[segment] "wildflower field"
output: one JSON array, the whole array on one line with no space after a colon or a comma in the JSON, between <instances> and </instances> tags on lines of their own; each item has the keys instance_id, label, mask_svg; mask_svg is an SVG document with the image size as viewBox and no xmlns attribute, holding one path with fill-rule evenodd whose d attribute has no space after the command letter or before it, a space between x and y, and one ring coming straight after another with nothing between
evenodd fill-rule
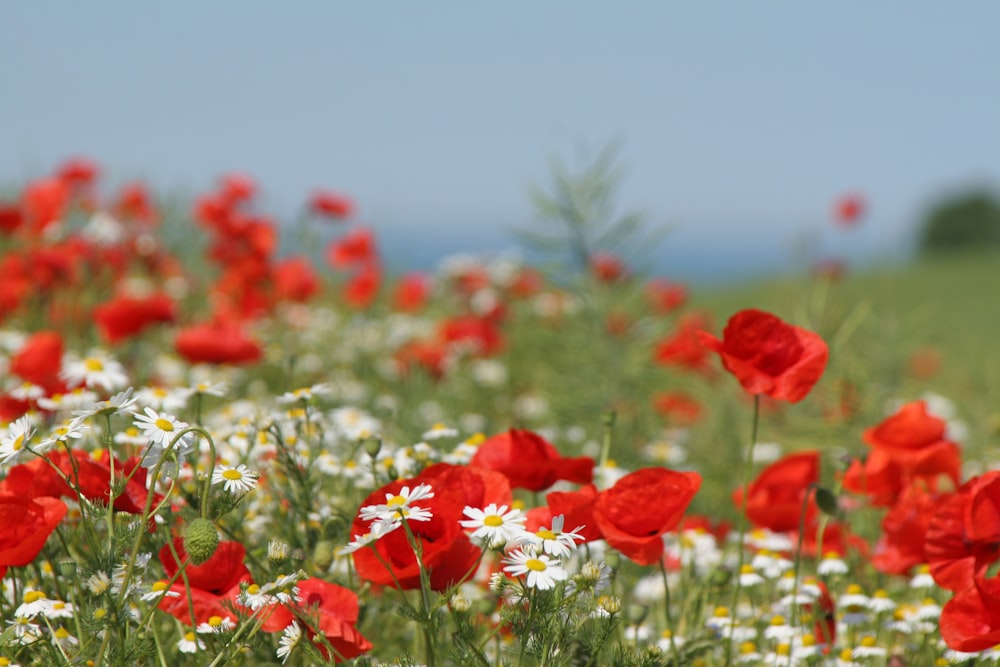
<instances>
[{"instance_id":1,"label":"wildflower field","mask_svg":"<svg viewBox=\"0 0 1000 667\"><path fill-rule=\"evenodd\" d=\"M429 274L383 266L378 237L345 194L317 190L296 220L277 221L260 204L257 184L245 176L226 176L190 202L163 201L140 182L107 188L93 162L74 160L22 186L0 192L0 557L1 665L385 665L470 666L989 665L1000 659L1000 444L999 367L989 353L998 318L994 303L975 288L1000 284L996 257L972 256L857 276L826 270L768 283L700 294L666 276L649 275L570 225L566 241L573 262L556 271L504 255L451 257ZM859 212L838 212L848 226Z\"/></svg>"}]
</instances>

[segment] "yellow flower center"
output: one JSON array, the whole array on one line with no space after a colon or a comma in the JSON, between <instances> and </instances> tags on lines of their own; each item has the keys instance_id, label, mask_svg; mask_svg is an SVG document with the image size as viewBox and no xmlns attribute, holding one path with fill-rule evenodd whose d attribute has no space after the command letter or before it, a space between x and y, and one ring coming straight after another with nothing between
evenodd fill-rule
<instances>
[{"instance_id":1,"label":"yellow flower center","mask_svg":"<svg viewBox=\"0 0 1000 667\"><path fill-rule=\"evenodd\" d=\"M389 499L387 501L386 505L391 508L394 507L399 507L405 505L408 499L400 495L396 495Z\"/></svg>"},{"instance_id":2,"label":"yellow flower center","mask_svg":"<svg viewBox=\"0 0 1000 667\"><path fill-rule=\"evenodd\" d=\"M849 595L859 595L863 594L863 590L861 586L857 584L852 584L847 587L846 592Z\"/></svg>"},{"instance_id":3,"label":"yellow flower center","mask_svg":"<svg viewBox=\"0 0 1000 667\"><path fill-rule=\"evenodd\" d=\"M554 540L558 537L550 530L546 529L542 529L536 532L536 536L544 540Z\"/></svg>"},{"instance_id":4,"label":"yellow flower center","mask_svg":"<svg viewBox=\"0 0 1000 667\"><path fill-rule=\"evenodd\" d=\"M805 647L810 647L815 645L816 641L815 636L811 633L805 633L802 637L802 645Z\"/></svg>"},{"instance_id":5,"label":"yellow flower center","mask_svg":"<svg viewBox=\"0 0 1000 667\"><path fill-rule=\"evenodd\" d=\"M174 426L172 422L161 417L156 419L154 423L156 427L165 432L171 432L174 430Z\"/></svg>"},{"instance_id":6,"label":"yellow flower center","mask_svg":"<svg viewBox=\"0 0 1000 667\"><path fill-rule=\"evenodd\" d=\"M756 652L756 645L752 641L748 641L740 644L740 653L743 655L748 655Z\"/></svg>"},{"instance_id":7,"label":"yellow flower center","mask_svg":"<svg viewBox=\"0 0 1000 667\"><path fill-rule=\"evenodd\" d=\"M490 527L498 527L503 525L503 518L498 515L487 515L483 520L483 525Z\"/></svg>"},{"instance_id":8,"label":"yellow flower center","mask_svg":"<svg viewBox=\"0 0 1000 667\"><path fill-rule=\"evenodd\" d=\"M27 604L28 603L32 603L41 600L46 599L46 595L40 591L30 591L25 593L23 597L23 602Z\"/></svg>"},{"instance_id":9,"label":"yellow flower center","mask_svg":"<svg viewBox=\"0 0 1000 667\"><path fill-rule=\"evenodd\" d=\"M56 639L64 640L70 636L69 632L63 627L61 627L55 631L54 635Z\"/></svg>"},{"instance_id":10,"label":"yellow flower center","mask_svg":"<svg viewBox=\"0 0 1000 667\"><path fill-rule=\"evenodd\" d=\"M156 581L152 586L152 592L161 592L167 589L167 583L164 581Z\"/></svg>"},{"instance_id":11,"label":"yellow flower center","mask_svg":"<svg viewBox=\"0 0 1000 667\"><path fill-rule=\"evenodd\" d=\"M841 651L839 658L845 662L852 662L853 653L852 655L852 649L846 648Z\"/></svg>"},{"instance_id":12,"label":"yellow flower center","mask_svg":"<svg viewBox=\"0 0 1000 667\"><path fill-rule=\"evenodd\" d=\"M864 636L861 640L861 646L870 648L876 646L876 640L874 636Z\"/></svg>"},{"instance_id":13,"label":"yellow flower center","mask_svg":"<svg viewBox=\"0 0 1000 667\"><path fill-rule=\"evenodd\" d=\"M191 642L195 642L196 638L196 636L194 632L190 631L186 633L184 637L186 641Z\"/></svg>"},{"instance_id":14,"label":"yellow flower center","mask_svg":"<svg viewBox=\"0 0 1000 667\"><path fill-rule=\"evenodd\" d=\"M260 586L256 584L251 584L247 589L247 593L253 595L254 595L258 594L260 590Z\"/></svg>"},{"instance_id":15,"label":"yellow flower center","mask_svg":"<svg viewBox=\"0 0 1000 667\"><path fill-rule=\"evenodd\" d=\"M786 625L785 620L782 616L778 615L773 617L769 625L776 626L782 626Z\"/></svg>"},{"instance_id":16,"label":"yellow flower center","mask_svg":"<svg viewBox=\"0 0 1000 667\"><path fill-rule=\"evenodd\" d=\"M241 480L243 478L243 474L237 469L228 469L222 472L222 477L228 480L235 481Z\"/></svg>"},{"instance_id":17,"label":"yellow flower center","mask_svg":"<svg viewBox=\"0 0 1000 667\"><path fill-rule=\"evenodd\" d=\"M750 574L754 573L754 569L752 565L750 564L744 564L741 568L741 574Z\"/></svg>"},{"instance_id":18,"label":"yellow flower center","mask_svg":"<svg viewBox=\"0 0 1000 667\"><path fill-rule=\"evenodd\" d=\"M22 434L17 437L14 441L11 448L15 451L19 451L23 447L24 441L24 435Z\"/></svg>"},{"instance_id":19,"label":"yellow flower center","mask_svg":"<svg viewBox=\"0 0 1000 667\"><path fill-rule=\"evenodd\" d=\"M730 612L728 608L721 606L717 606L714 610L713 615L717 618L726 618L730 616Z\"/></svg>"},{"instance_id":20,"label":"yellow flower center","mask_svg":"<svg viewBox=\"0 0 1000 667\"><path fill-rule=\"evenodd\" d=\"M882 599L889 599L889 592L884 589L879 589L874 593L874 597Z\"/></svg>"},{"instance_id":21,"label":"yellow flower center","mask_svg":"<svg viewBox=\"0 0 1000 667\"><path fill-rule=\"evenodd\" d=\"M98 372L104 370L104 366L101 360L96 358L92 357L85 359L83 363L86 370L93 372Z\"/></svg>"},{"instance_id":22,"label":"yellow flower center","mask_svg":"<svg viewBox=\"0 0 1000 667\"><path fill-rule=\"evenodd\" d=\"M540 572L546 570L547 566L544 562L538 559L528 559L525 564L528 569L533 571Z\"/></svg>"},{"instance_id":23,"label":"yellow flower center","mask_svg":"<svg viewBox=\"0 0 1000 667\"><path fill-rule=\"evenodd\" d=\"M208 623L211 627L216 628L221 627L223 623L222 617L214 615L208 619Z\"/></svg>"},{"instance_id":24,"label":"yellow flower center","mask_svg":"<svg viewBox=\"0 0 1000 667\"><path fill-rule=\"evenodd\" d=\"M786 656L790 655L791 646L786 643L782 643L777 646L776 653L781 656Z\"/></svg>"}]
</instances>

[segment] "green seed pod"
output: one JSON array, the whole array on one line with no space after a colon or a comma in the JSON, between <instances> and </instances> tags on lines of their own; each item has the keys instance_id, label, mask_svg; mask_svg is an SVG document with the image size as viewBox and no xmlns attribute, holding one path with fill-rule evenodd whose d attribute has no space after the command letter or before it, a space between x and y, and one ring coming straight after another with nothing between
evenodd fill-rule
<instances>
[{"instance_id":1,"label":"green seed pod","mask_svg":"<svg viewBox=\"0 0 1000 667\"><path fill-rule=\"evenodd\" d=\"M315 545L313 553L313 561L319 569L324 571L328 569L333 562L335 553L335 546L333 542L326 540L321 540Z\"/></svg>"},{"instance_id":2,"label":"green seed pod","mask_svg":"<svg viewBox=\"0 0 1000 667\"><path fill-rule=\"evenodd\" d=\"M199 517L187 525L183 538L184 548L187 553L192 564L199 565L208 560L215 552L219 542L218 534L215 526L210 520Z\"/></svg>"}]
</instances>

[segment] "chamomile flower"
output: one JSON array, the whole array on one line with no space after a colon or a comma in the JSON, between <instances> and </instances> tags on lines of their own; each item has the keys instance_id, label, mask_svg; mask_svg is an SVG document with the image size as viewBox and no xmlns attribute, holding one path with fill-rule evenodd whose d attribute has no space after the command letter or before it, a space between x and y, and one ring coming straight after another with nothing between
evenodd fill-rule
<instances>
[{"instance_id":1,"label":"chamomile flower","mask_svg":"<svg viewBox=\"0 0 1000 667\"><path fill-rule=\"evenodd\" d=\"M292 651L301 639L302 633L301 627L298 623L293 621L290 625L285 628L279 641L279 647L276 652L276 657L280 658L284 665Z\"/></svg>"},{"instance_id":2,"label":"chamomile flower","mask_svg":"<svg viewBox=\"0 0 1000 667\"><path fill-rule=\"evenodd\" d=\"M99 415L130 415L134 414L133 408L138 399L133 396L133 387L128 388L112 396L108 400L94 402L73 412L76 421L82 422Z\"/></svg>"},{"instance_id":3,"label":"chamomile flower","mask_svg":"<svg viewBox=\"0 0 1000 667\"><path fill-rule=\"evenodd\" d=\"M180 593L169 589L165 580L161 580L153 583L149 591L142 595L140 599L148 602L157 601L164 597L180 597Z\"/></svg>"},{"instance_id":4,"label":"chamomile flower","mask_svg":"<svg viewBox=\"0 0 1000 667\"><path fill-rule=\"evenodd\" d=\"M852 650L852 659L880 658L885 656L887 652L885 648L877 645L875 636L867 635L861 638L861 642Z\"/></svg>"},{"instance_id":5,"label":"chamomile flower","mask_svg":"<svg viewBox=\"0 0 1000 667\"><path fill-rule=\"evenodd\" d=\"M173 412L183 409L187 404L188 397L186 392L176 390L157 386L158 387L143 387L137 391L136 396L139 404L158 410Z\"/></svg>"},{"instance_id":6,"label":"chamomile flower","mask_svg":"<svg viewBox=\"0 0 1000 667\"><path fill-rule=\"evenodd\" d=\"M235 467L226 465L220 465L215 468L212 475L212 484L224 484L224 490L235 495L242 495L251 491L256 487L258 480L259 473L252 471L242 463Z\"/></svg>"},{"instance_id":7,"label":"chamomile flower","mask_svg":"<svg viewBox=\"0 0 1000 667\"><path fill-rule=\"evenodd\" d=\"M434 440L442 438L450 438L457 437L458 433L457 429L451 428L442 423L436 423L427 431L422 436L422 440Z\"/></svg>"},{"instance_id":8,"label":"chamomile flower","mask_svg":"<svg viewBox=\"0 0 1000 667\"><path fill-rule=\"evenodd\" d=\"M0 438L0 463L15 463L22 458L28 451L26 446L32 437L34 430L27 415L19 418L7 427L6 432Z\"/></svg>"},{"instance_id":9,"label":"chamomile flower","mask_svg":"<svg viewBox=\"0 0 1000 667\"><path fill-rule=\"evenodd\" d=\"M521 549L517 549L506 556L502 561L508 565L502 569L513 576L527 575L526 583L529 588L536 588L542 590L549 590L554 588L557 581L565 581L568 577L568 573L557 560L551 559L543 554L536 554Z\"/></svg>"},{"instance_id":10,"label":"chamomile flower","mask_svg":"<svg viewBox=\"0 0 1000 667\"><path fill-rule=\"evenodd\" d=\"M225 397L230 386L225 381L215 382L211 382L203 381L198 383L193 386L188 388L189 395L209 395L217 397Z\"/></svg>"},{"instance_id":11,"label":"chamomile flower","mask_svg":"<svg viewBox=\"0 0 1000 667\"><path fill-rule=\"evenodd\" d=\"M157 411L152 408L146 407L143 414L138 414L133 423L153 445L168 446L175 437L188 426L188 424L167 413ZM190 434L184 437L189 438Z\"/></svg>"},{"instance_id":12,"label":"chamomile flower","mask_svg":"<svg viewBox=\"0 0 1000 667\"><path fill-rule=\"evenodd\" d=\"M869 608L876 613L883 613L893 611L897 606L896 602L891 599L888 592L884 589L878 589L869 600Z\"/></svg>"},{"instance_id":13,"label":"chamomile flower","mask_svg":"<svg viewBox=\"0 0 1000 667\"><path fill-rule=\"evenodd\" d=\"M229 616L223 617L216 615L211 615L207 621L200 624L196 627L196 632L203 634L219 634L233 630L236 627L234 622Z\"/></svg>"},{"instance_id":14,"label":"chamomile flower","mask_svg":"<svg viewBox=\"0 0 1000 667\"><path fill-rule=\"evenodd\" d=\"M42 611L42 615L49 619L62 618L73 618L75 611L74 604L60 600L52 600L46 609Z\"/></svg>"},{"instance_id":15,"label":"chamomile flower","mask_svg":"<svg viewBox=\"0 0 1000 667\"><path fill-rule=\"evenodd\" d=\"M542 528L533 533L524 531L522 536L517 538L519 543L530 545L536 552L540 551L557 558L569 557L576 548L576 541L584 542L586 538L578 533L584 526L578 526L570 531L564 531L565 515L560 515L553 518L551 528Z\"/></svg>"},{"instance_id":16,"label":"chamomile flower","mask_svg":"<svg viewBox=\"0 0 1000 667\"><path fill-rule=\"evenodd\" d=\"M848 566L844 560L835 552L827 552L823 557L820 563L817 567L817 573L821 576L828 577L832 575L842 575L848 573Z\"/></svg>"},{"instance_id":17,"label":"chamomile flower","mask_svg":"<svg viewBox=\"0 0 1000 667\"><path fill-rule=\"evenodd\" d=\"M83 435L84 431L86 427L81 423L73 421L64 421L52 428L47 436L39 441L35 449L40 452L45 452L57 444L68 445L70 440L80 439Z\"/></svg>"},{"instance_id":18,"label":"chamomile flower","mask_svg":"<svg viewBox=\"0 0 1000 667\"><path fill-rule=\"evenodd\" d=\"M463 528L472 529L471 538L489 548L499 547L510 542L516 542L526 533L524 526L525 517L521 511L517 509L508 510L508 506L492 503L482 510L467 505L463 510L463 514L470 518L459 522Z\"/></svg>"},{"instance_id":19,"label":"chamomile flower","mask_svg":"<svg viewBox=\"0 0 1000 667\"><path fill-rule=\"evenodd\" d=\"M754 569L753 564L745 564L741 567L739 580L742 588L751 588L765 582L765 579L758 573Z\"/></svg>"},{"instance_id":20,"label":"chamomile flower","mask_svg":"<svg viewBox=\"0 0 1000 667\"><path fill-rule=\"evenodd\" d=\"M61 626L52 633L52 641L64 650L72 649L79 644L79 640L65 629L66 628Z\"/></svg>"},{"instance_id":21,"label":"chamomile flower","mask_svg":"<svg viewBox=\"0 0 1000 667\"><path fill-rule=\"evenodd\" d=\"M44 396L46 392L44 387L25 381L10 389L8 393L11 397L20 401L34 401Z\"/></svg>"},{"instance_id":22,"label":"chamomile flower","mask_svg":"<svg viewBox=\"0 0 1000 667\"><path fill-rule=\"evenodd\" d=\"M192 654L205 650L206 644L197 637L196 633L188 630L178 642L177 647L180 652Z\"/></svg>"},{"instance_id":23,"label":"chamomile flower","mask_svg":"<svg viewBox=\"0 0 1000 667\"><path fill-rule=\"evenodd\" d=\"M435 497L431 485L421 484L412 489L408 486L404 486L397 494L386 493L386 502L382 504L365 506L358 511L361 519L367 521L390 522L404 518L408 520L429 521L433 514L426 508L413 505L416 501Z\"/></svg>"},{"instance_id":24,"label":"chamomile flower","mask_svg":"<svg viewBox=\"0 0 1000 667\"><path fill-rule=\"evenodd\" d=\"M67 355L63 360L60 378L71 386L82 385L89 389L99 389L105 391L113 391L123 388L128 382L128 377L122 364L102 351L91 351L90 355L82 359L74 355Z\"/></svg>"},{"instance_id":25,"label":"chamomile flower","mask_svg":"<svg viewBox=\"0 0 1000 667\"><path fill-rule=\"evenodd\" d=\"M914 575L910 580L909 584L911 588L917 588L921 589L935 587L936 583L931 575L929 565L923 564L918 566Z\"/></svg>"},{"instance_id":26,"label":"chamomile flower","mask_svg":"<svg viewBox=\"0 0 1000 667\"><path fill-rule=\"evenodd\" d=\"M18 606L14 613L16 617L30 619L45 613L51 605L52 601L48 599L44 592L36 590L25 592L22 599L22 604Z\"/></svg>"},{"instance_id":27,"label":"chamomile flower","mask_svg":"<svg viewBox=\"0 0 1000 667\"><path fill-rule=\"evenodd\" d=\"M321 383L306 387L295 389L294 391L286 392L276 400L281 404L292 404L300 401L309 402L320 396L327 396L333 393L330 385Z\"/></svg>"}]
</instances>

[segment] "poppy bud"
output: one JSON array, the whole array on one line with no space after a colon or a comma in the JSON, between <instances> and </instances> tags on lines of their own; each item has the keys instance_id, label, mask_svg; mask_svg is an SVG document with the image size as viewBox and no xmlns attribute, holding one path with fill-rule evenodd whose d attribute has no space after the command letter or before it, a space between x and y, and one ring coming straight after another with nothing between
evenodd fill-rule
<instances>
[{"instance_id":1,"label":"poppy bud","mask_svg":"<svg viewBox=\"0 0 1000 667\"><path fill-rule=\"evenodd\" d=\"M331 541L325 540L321 540L315 546L313 552L313 560L318 568L325 571L330 567L334 559L334 545Z\"/></svg>"},{"instance_id":2,"label":"poppy bud","mask_svg":"<svg viewBox=\"0 0 1000 667\"><path fill-rule=\"evenodd\" d=\"M210 520L199 517L187 525L184 534L184 549L194 565L199 565L207 561L214 554L219 543L218 533L214 525Z\"/></svg>"}]
</instances>

